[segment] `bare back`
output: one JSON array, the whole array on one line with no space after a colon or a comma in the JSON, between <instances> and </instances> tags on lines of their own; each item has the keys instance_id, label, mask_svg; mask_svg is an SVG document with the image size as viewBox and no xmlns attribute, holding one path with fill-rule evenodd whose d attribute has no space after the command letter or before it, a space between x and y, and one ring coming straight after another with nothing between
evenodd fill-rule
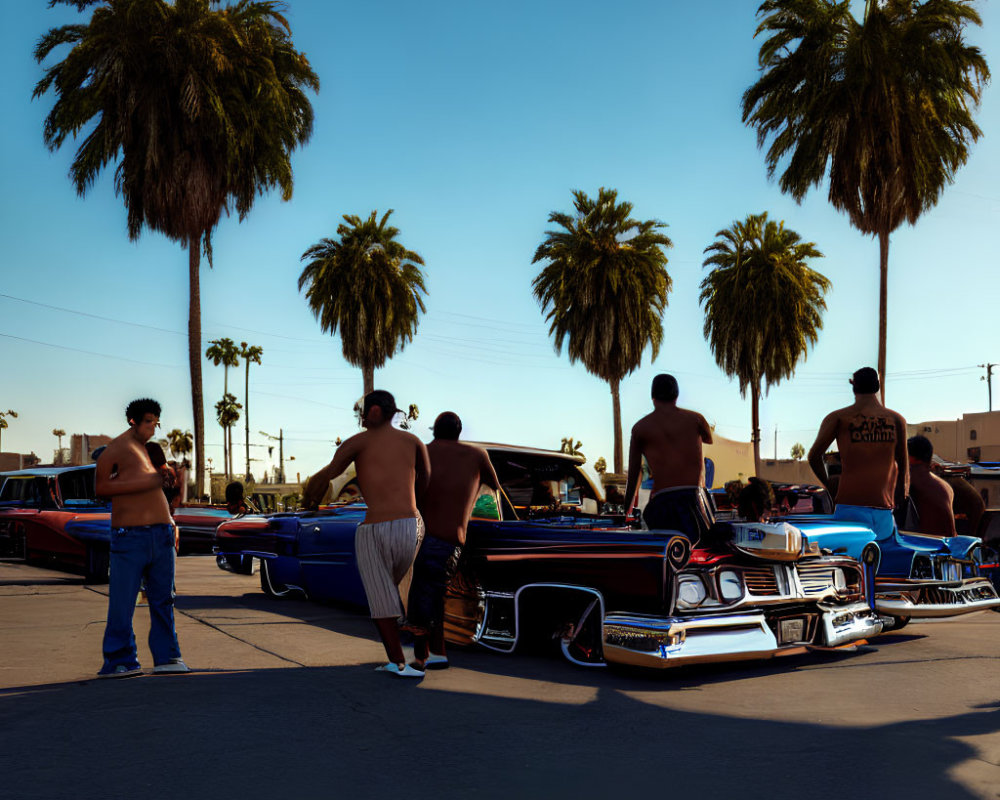
<instances>
[{"instance_id":1,"label":"bare back","mask_svg":"<svg viewBox=\"0 0 1000 800\"><path fill-rule=\"evenodd\" d=\"M171 510L164 494L161 474L153 467L145 448L129 430L117 437L104 449L97 462L97 487L99 495L111 497L112 504L111 527L128 527L161 524L172 524Z\"/></svg>"},{"instance_id":2,"label":"bare back","mask_svg":"<svg viewBox=\"0 0 1000 800\"><path fill-rule=\"evenodd\" d=\"M498 481L487 454L483 449L456 441L436 439L427 446L431 467L431 481L420 502L420 508L428 535L460 545L465 543L467 525L481 486L485 484L494 489L498 488Z\"/></svg>"},{"instance_id":3,"label":"bare back","mask_svg":"<svg viewBox=\"0 0 1000 800\"><path fill-rule=\"evenodd\" d=\"M357 471L357 478L367 505L365 523L375 523L418 516L415 489L418 458L425 458L423 444L413 434L393 428L388 424L361 433L345 442L344 447L350 443L356 447L353 460Z\"/></svg>"},{"instance_id":4,"label":"bare back","mask_svg":"<svg viewBox=\"0 0 1000 800\"><path fill-rule=\"evenodd\" d=\"M710 429L704 418L696 412L663 404L637 422L632 430L632 449L639 449L648 462L654 484L654 491L681 486L703 486L705 481L703 443L712 443ZM632 459L630 455L630 473Z\"/></svg>"},{"instance_id":5,"label":"bare back","mask_svg":"<svg viewBox=\"0 0 1000 800\"><path fill-rule=\"evenodd\" d=\"M842 469L835 495L835 503L890 509L903 497L908 475L908 459L906 453L906 424L901 415L881 405L873 395L858 395L854 404L834 411L825 418L810 453L810 463L816 472L828 445L836 440L840 456Z\"/></svg>"}]
</instances>

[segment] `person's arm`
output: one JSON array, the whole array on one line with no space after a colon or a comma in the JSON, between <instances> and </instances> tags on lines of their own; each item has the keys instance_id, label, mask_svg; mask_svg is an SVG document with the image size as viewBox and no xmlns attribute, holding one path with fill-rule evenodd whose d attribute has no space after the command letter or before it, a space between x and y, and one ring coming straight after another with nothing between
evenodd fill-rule
<instances>
[{"instance_id":1,"label":"person's arm","mask_svg":"<svg viewBox=\"0 0 1000 800\"><path fill-rule=\"evenodd\" d=\"M808 453L808 462L812 470L823 486L830 492L831 496L834 494L824 460L825 453L836 437L837 418L833 415L829 415L823 420L816 439Z\"/></svg>"},{"instance_id":2,"label":"person's arm","mask_svg":"<svg viewBox=\"0 0 1000 800\"><path fill-rule=\"evenodd\" d=\"M480 478L481 485L485 485L497 492L500 487L497 475L488 455L485 451L481 451Z\"/></svg>"},{"instance_id":3,"label":"person's arm","mask_svg":"<svg viewBox=\"0 0 1000 800\"><path fill-rule=\"evenodd\" d=\"M334 457L328 465L320 470L309 479L303 497L303 506L308 509L315 509L326 492L332 479L343 473L356 457L358 450L357 435L344 441L336 451Z\"/></svg>"},{"instance_id":4,"label":"person's arm","mask_svg":"<svg viewBox=\"0 0 1000 800\"><path fill-rule=\"evenodd\" d=\"M697 414L698 429L703 443L706 444L713 444L713 439L711 428L705 419L701 414Z\"/></svg>"},{"instance_id":5,"label":"person's arm","mask_svg":"<svg viewBox=\"0 0 1000 800\"><path fill-rule=\"evenodd\" d=\"M905 420L899 415L895 413L896 436L895 459L897 467L897 477L894 495L894 501L896 508L901 507L909 491L909 461L907 449L906 426Z\"/></svg>"},{"instance_id":6,"label":"person's arm","mask_svg":"<svg viewBox=\"0 0 1000 800\"><path fill-rule=\"evenodd\" d=\"M158 471L123 477L117 473L117 451L111 451L105 450L98 459L95 476L95 491L98 497L112 497L121 495L138 493L161 488L163 484L162 477Z\"/></svg>"},{"instance_id":7,"label":"person's arm","mask_svg":"<svg viewBox=\"0 0 1000 800\"><path fill-rule=\"evenodd\" d=\"M429 456L427 449L424 443L414 436L417 445L415 459L416 476L415 483L415 494L418 499L423 496L429 485L431 474L431 468Z\"/></svg>"},{"instance_id":8,"label":"person's arm","mask_svg":"<svg viewBox=\"0 0 1000 800\"><path fill-rule=\"evenodd\" d=\"M637 434L635 428L633 428L630 439L626 489L624 499L625 514L629 512L641 480L642 470L642 439Z\"/></svg>"}]
</instances>

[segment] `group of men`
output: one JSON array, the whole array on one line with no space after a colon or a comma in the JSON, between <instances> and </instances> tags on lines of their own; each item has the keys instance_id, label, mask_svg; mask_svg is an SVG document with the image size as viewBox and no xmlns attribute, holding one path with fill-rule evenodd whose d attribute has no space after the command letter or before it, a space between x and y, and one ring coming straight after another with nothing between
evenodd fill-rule
<instances>
[{"instance_id":1,"label":"group of men","mask_svg":"<svg viewBox=\"0 0 1000 800\"><path fill-rule=\"evenodd\" d=\"M400 677L422 678L425 668L447 667L443 625L445 592L460 557L473 507L483 486L499 491L499 482L485 450L459 441L463 423L456 413L444 412L436 418L430 445L391 424L399 410L391 393L377 389L365 396L362 409L362 432L342 442L330 463L311 478L304 492L304 506L315 509L331 485L353 462L367 509L356 535L356 558L370 610L389 661L376 669ZM101 677L122 677L139 673L132 622L136 593L144 576L151 614L149 642L156 672L188 672L180 655L173 620L174 529L161 477L144 449L159 423L160 406L151 400L137 400L126 408L130 429L111 442L97 461L97 495L112 498L111 584ZM809 452L809 465L836 501L835 519L863 522L882 540L897 530L893 513L909 494L926 529L944 535L955 535L951 487L930 471L932 448L924 436L907 440L905 419L880 403L878 372L866 366L853 374L854 403L827 415ZM648 528L680 531L696 542L714 525L713 509L706 492L703 445L712 443L712 429L701 414L677 406L679 390L675 377L661 373L652 382L653 411L634 425L631 435L625 505L628 510L635 499L646 459L654 486L642 516ZM404 628L414 636L414 657L407 663L400 636L401 600L398 586L413 570ZM836 441L842 469L838 475L829 475L824 455Z\"/></svg>"}]
</instances>

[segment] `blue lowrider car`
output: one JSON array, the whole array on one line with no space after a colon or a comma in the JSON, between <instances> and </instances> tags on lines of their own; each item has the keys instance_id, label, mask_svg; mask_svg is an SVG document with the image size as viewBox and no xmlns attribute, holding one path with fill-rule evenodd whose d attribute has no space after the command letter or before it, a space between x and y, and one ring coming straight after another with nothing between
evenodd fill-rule
<instances>
[{"instance_id":1,"label":"blue lowrider car","mask_svg":"<svg viewBox=\"0 0 1000 800\"><path fill-rule=\"evenodd\" d=\"M863 566L848 556L823 554L791 525L721 524L696 548L674 531L639 531L625 525L623 517L601 516L602 495L581 469L581 457L529 448L484 444L503 487L497 498L477 504L459 570L448 591L445 628L448 641L508 652L523 644L554 641L567 659L582 665L622 663L659 668L709 661L764 658L816 648L839 648L878 634L883 625L870 606ZM220 524L216 543L223 558L259 558L261 588L269 595L304 594L313 599L367 605L354 556L354 532L364 513L364 505L355 504L309 512L250 515Z\"/></svg>"},{"instance_id":2,"label":"blue lowrider car","mask_svg":"<svg viewBox=\"0 0 1000 800\"><path fill-rule=\"evenodd\" d=\"M886 629L898 629L914 618L935 618L957 616L985 609L1000 607L1000 598L991 582L981 573L983 560L982 541L977 537L968 536L938 537L899 531L891 536L880 539L864 525L834 521L830 515L790 515L782 519L803 529L809 541L819 546L824 553L843 554L875 566L874 592L876 608L883 617Z\"/></svg>"}]
</instances>

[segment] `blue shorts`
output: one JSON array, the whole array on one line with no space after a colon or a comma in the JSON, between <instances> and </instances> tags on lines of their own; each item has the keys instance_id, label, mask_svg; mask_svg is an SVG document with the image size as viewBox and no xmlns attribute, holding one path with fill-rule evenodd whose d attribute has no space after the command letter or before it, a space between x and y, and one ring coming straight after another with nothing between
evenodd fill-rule
<instances>
[{"instance_id":1,"label":"blue shorts","mask_svg":"<svg viewBox=\"0 0 1000 800\"><path fill-rule=\"evenodd\" d=\"M832 519L843 521L859 522L869 527L875 534L878 541L890 540L897 532L897 525L891 509L841 504L837 504Z\"/></svg>"}]
</instances>

